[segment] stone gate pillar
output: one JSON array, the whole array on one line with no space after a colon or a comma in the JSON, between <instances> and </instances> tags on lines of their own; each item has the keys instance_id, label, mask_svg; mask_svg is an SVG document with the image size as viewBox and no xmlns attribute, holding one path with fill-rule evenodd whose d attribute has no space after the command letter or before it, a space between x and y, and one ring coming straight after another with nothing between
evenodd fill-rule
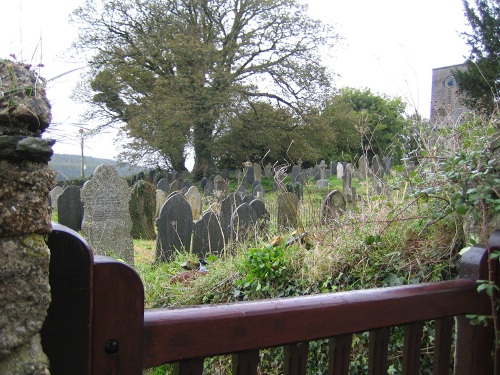
<instances>
[{"instance_id":1,"label":"stone gate pillar","mask_svg":"<svg viewBox=\"0 0 500 375\"><path fill-rule=\"evenodd\" d=\"M50 300L50 288L48 282L50 254L43 237L51 230L48 194L54 183L55 173L48 169L48 162L52 155L52 146L55 141L42 139L41 135L51 121L50 105L45 95L44 82L35 72L26 65L0 59L0 374L22 375L20 374L49 374L48 361L41 347L39 332L42 326Z\"/></svg>"}]
</instances>

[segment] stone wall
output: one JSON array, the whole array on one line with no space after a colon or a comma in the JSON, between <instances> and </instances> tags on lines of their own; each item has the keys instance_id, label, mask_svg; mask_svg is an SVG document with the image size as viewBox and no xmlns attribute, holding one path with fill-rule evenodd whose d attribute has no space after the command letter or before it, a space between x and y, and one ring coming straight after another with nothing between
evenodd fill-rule
<instances>
[{"instance_id":1,"label":"stone wall","mask_svg":"<svg viewBox=\"0 0 500 375\"><path fill-rule=\"evenodd\" d=\"M49 374L48 360L41 347L39 332L42 326L50 300L50 289L48 281L50 254L43 237L51 231L50 219L51 213L48 198L48 194L55 182L55 173L49 170L47 162L52 155L52 140L41 139L41 135L51 121L50 106L45 94L43 79L26 65L0 59L0 260L0 373L13 375L36 374Z\"/></svg>"}]
</instances>

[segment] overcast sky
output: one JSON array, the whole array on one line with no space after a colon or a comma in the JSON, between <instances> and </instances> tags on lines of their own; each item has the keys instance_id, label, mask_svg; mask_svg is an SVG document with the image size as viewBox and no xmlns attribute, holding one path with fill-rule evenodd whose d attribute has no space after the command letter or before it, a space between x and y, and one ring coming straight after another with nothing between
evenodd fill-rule
<instances>
[{"instance_id":1,"label":"overcast sky","mask_svg":"<svg viewBox=\"0 0 500 375\"><path fill-rule=\"evenodd\" d=\"M301 0L309 4L311 16L335 25L337 32L344 38L343 43L332 52L334 58L325 61L339 77L334 84L338 87L370 88L373 93L403 97L408 103L408 113L417 111L426 118L429 118L431 91L432 69L462 63L469 50L459 33L467 29L461 0ZM70 100L69 96L79 76L78 72L67 74L59 78L54 78L83 65L70 60L66 51L76 36L75 28L68 23L68 15L84 0L10 0L2 2L2 24L4 32L0 41L0 58L8 58L13 53L17 60L29 63L35 66L42 62L41 75L49 80L47 94L52 103L53 125L49 135L57 140L54 152L76 154L80 153L79 142L80 114L82 106ZM113 158L117 153L113 143L113 134L107 134L85 142L85 154L91 156Z\"/></svg>"}]
</instances>

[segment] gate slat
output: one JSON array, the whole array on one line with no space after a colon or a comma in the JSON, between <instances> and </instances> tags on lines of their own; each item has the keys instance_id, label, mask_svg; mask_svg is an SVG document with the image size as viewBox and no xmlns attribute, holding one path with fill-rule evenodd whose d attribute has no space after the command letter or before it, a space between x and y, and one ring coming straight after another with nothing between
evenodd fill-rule
<instances>
[{"instance_id":1,"label":"gate slat","mask_svg":"<svg viewBox=\"0 0 500 375\"><path fill-rule=\"evenodd\" d=\"M419 373L420 359L421 345L423 329L423 322L415 322L415 323L404 326L404 337L403 360L402 366L403 370L403 375L418 375Z\"/></svg>"},{"instance_id":2,"label":"gate slat","mask_svg":"<svg viewBox=\"0 0 500 375\"><path fill-rule=\"evenodd\" d=\"M368 375L378 375L387 373L387 362L389 337L390 329L388 328L383 328L378 330L372 331L369 332L369 348Z\"/></svg>"},{"instance_id":3,"label":"gate slat","mask_svg":"<svg viewBox=\"0 0 500 375\"><path fill-rule=\"evenodd\" d=\"M250 350L236 353L232 355L232 375L257 375L257 368L259 361L259 350Z\"/></svg>"},{"instance_id":4,"label":"gate slat","mask_svg":"<svg viewBox=\"0 0 500 375\"><path fill-rule=\"evenodd\" d=\"M309 342L303 342L284 346L284 375L306 375L306 370L307 360L309 349Z\"/></svg>"},{"instance_id":5,"label":"gate slat","mask_svg":"<svg viewBox=\"0 0 500 375\"><path fill-rule=\"evenodd\" d=\"M435 337L434 348L433 371L433 375L449 375L450 371L451 361L452 334L454 322L454 317L447 317L449 318L437 319L435 322Z\"/></svg>"},{"instance_id":6,"label":"gate slat","mask_svg":"<svg viewBox=\"0 0 500 375\"><path fill-rule=\"evenodd\" d=\"M330 339L329 350L329 360L328 375L348 375L349 371L350 361L350 354L352 343L352 335L340 335L342 336L337 336Z\"/></svg>"},{"instance_id":7,"label":"gate slat","mask_svg":"<svg viewBox=\"0 0 500 375\"><path fill-rule=\"evenodd\" d=\"M203 366L204 358L197 358L195 359L191 359L180 361L175 364L175 375L203 375Z\"/></svg>"}]
</instances>

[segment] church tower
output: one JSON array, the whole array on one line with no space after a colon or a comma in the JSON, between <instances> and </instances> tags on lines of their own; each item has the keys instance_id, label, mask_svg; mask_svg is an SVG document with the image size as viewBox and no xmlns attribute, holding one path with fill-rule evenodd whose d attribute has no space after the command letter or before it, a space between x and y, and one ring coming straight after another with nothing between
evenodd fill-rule
<instances>
[{"instance_id":1,"label":"church tower","mask_svg":"<svg viewBox=\"0 0 500 375\"><path fill-rule=\"evenodd\" d=\"M460 99L458 84L453 74L457 70L465 70L465 64L460 64L456 65L433 69L432 80L432 89L431 100L430 119L431 123L452 126L460 122L463 114L465 113L465 109L462 105Z\"/></svg>"}]
</instances>

